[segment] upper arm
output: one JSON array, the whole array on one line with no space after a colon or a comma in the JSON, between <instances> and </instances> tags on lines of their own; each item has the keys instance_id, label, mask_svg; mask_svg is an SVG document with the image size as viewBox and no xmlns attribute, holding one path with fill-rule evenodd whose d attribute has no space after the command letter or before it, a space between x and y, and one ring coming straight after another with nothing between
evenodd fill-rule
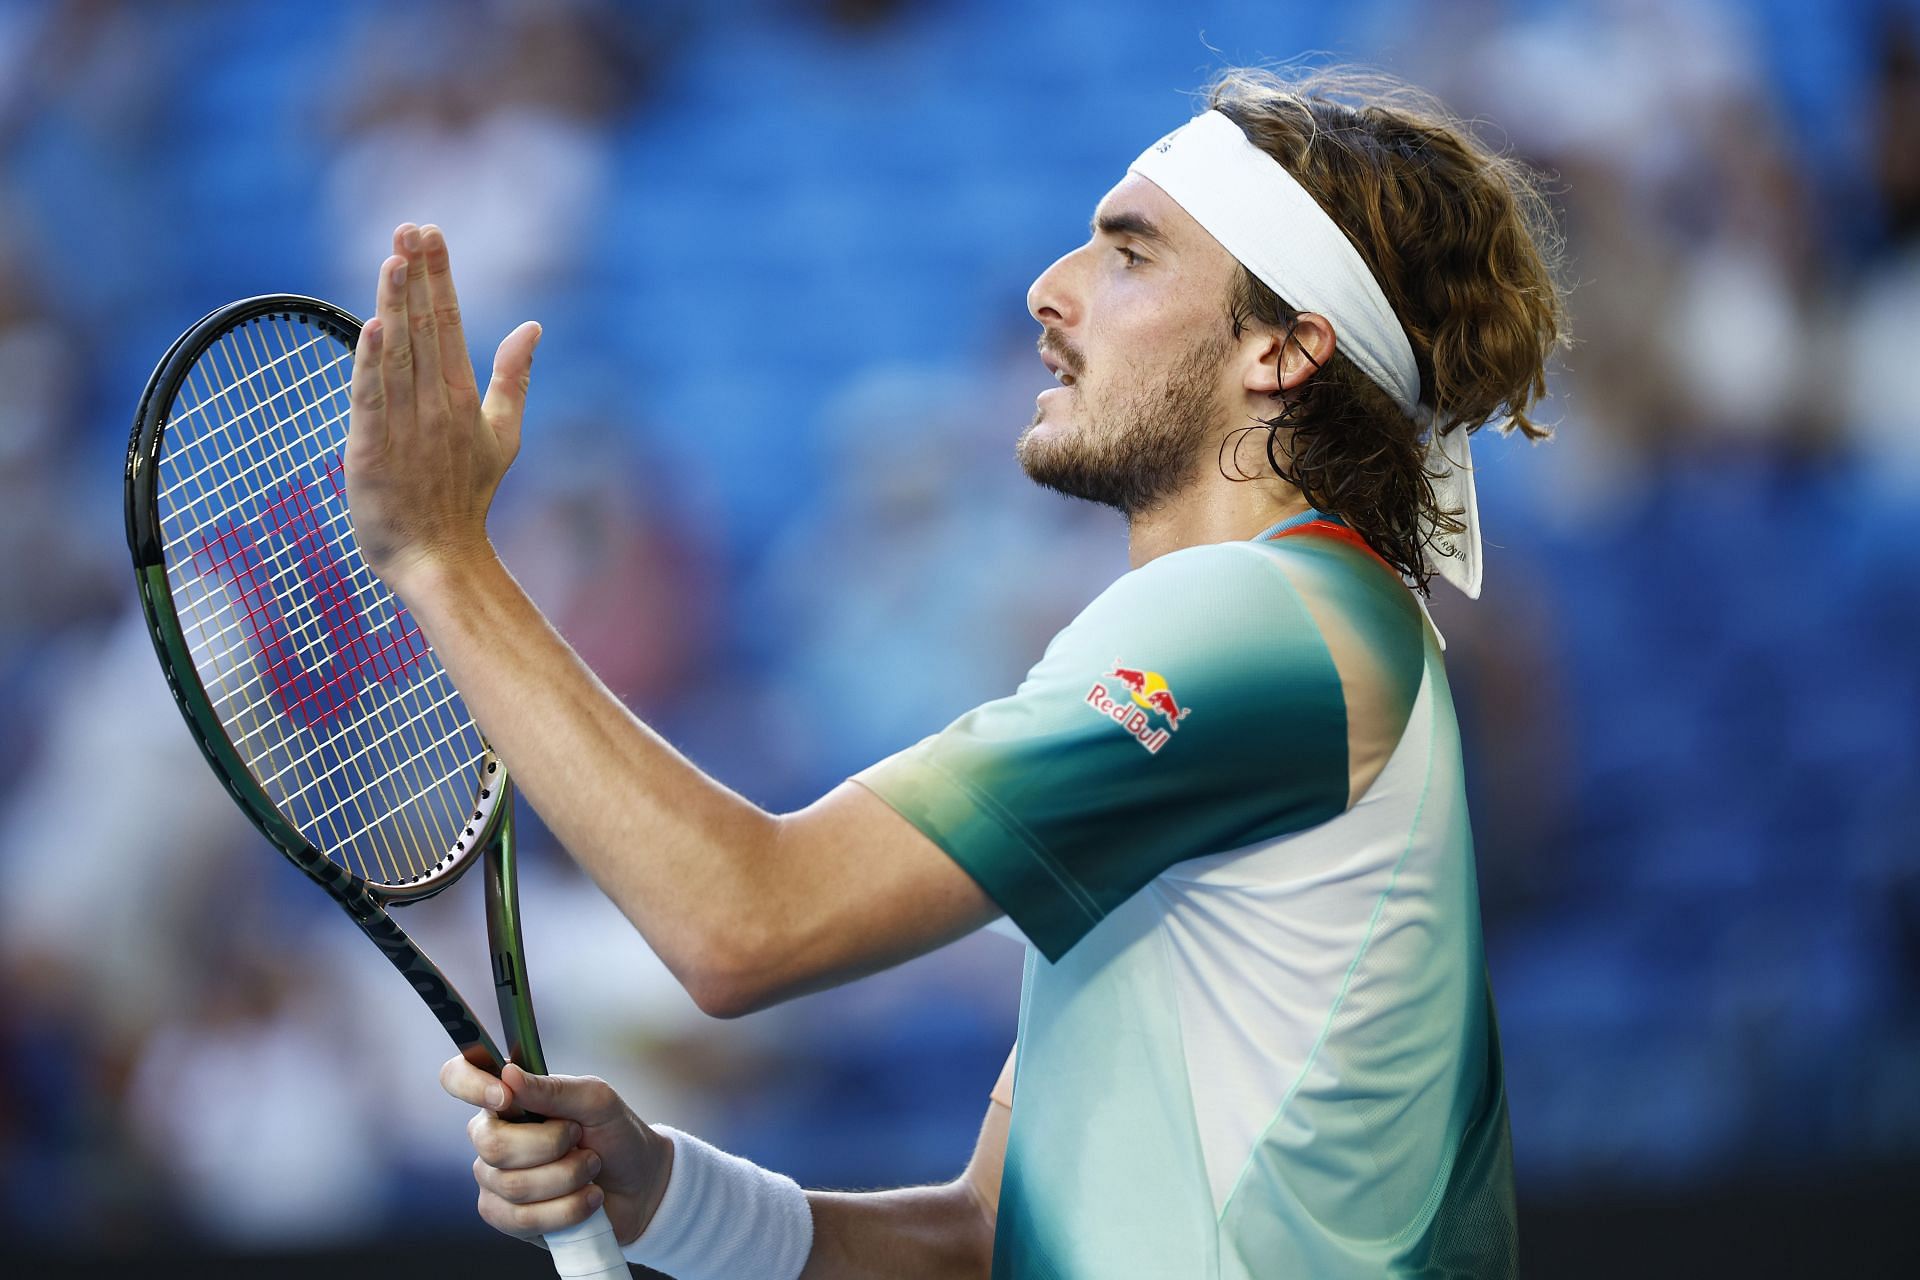
<instances>
[{"instance_id":1,"label":"upper arm","mask_svg":"<svg viewBox=\"0 0 1920 1280\"><path fill-rule=\"evenodd\" d=\"M761 902L751 914L741 913L720 949L728 960L716 968L712 988L696 994L702 1007L718 1016L733 1016L891 967L964 936L995 918L1000 911L974 881L938 845L863 786L849 780L806 808L778 818L769 848Z\"/></svg>"},{"instance_id":2,"label":"upper arm","mask_svg":"<svg viewBox=\"0 0 1920 1280\"><path fill-rule=\"evenodd\" d=\"M1349 792L1346 715L1338 673L1309 612L1270 553L1252 544L1222 544L1171 553L1121 578L1053 641L1017 693L971 711L941 733L865 771L859 778L960 864L1049 960L1058 960L1076 941L1147 883L1176 863L1312 827L1345 811Z\"/></svg>"},{"instance_id":3,"label":"upper arm","mask_svg":"<svg viewBox=\"0 0 1920 1280\"><path fill-rule=\"evenodd\" d=\"M1355 791L1354 746L1368 768L1384 762L1380 717L1364 706L1352 743L1345 677L1363 687L1353 618L1390 620L1408 601L1359 592L1353 603L1284 566L1302 558L1250 544L1223 544L1171 554L1123 577L1058 636L1015 694L978 707L938 734L876 765L806 809L777 819L751 909L735 911L720 948L728 958L699 1002L712 1013L736 1014L889 967L963 936L1005 911L1050 961L1058 958L1111 910L1172 864L1310 827L1343 813ZM1320 629L1322 615L1342 622L1332 641Z\"/></svg>"}]
</instances>

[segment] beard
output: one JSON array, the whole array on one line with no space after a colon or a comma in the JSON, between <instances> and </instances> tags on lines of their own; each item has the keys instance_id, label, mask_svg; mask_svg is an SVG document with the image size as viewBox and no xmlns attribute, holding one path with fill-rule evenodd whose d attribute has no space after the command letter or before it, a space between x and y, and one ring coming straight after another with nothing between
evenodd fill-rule
<instances>
[{"instance_id":1,"label":"beard","mask_svg":"<svg viewBox=\"0 0 1920 1280\"><path fill-rule=\"evenodd\" d=\"M1043 439L1035 436L1044 412L1038 410L1016 445L1016 457L1029 478L1054 492L1116 509L1129 518L1151 511L1189 485L1199 473L1207 442L1220 425L1214 398L1219 367L1231 344L1222 338L1189 346L1162 381L1129 388L1116 405L1105 407L1065 438Z\"/></svg>"}]
</instances>

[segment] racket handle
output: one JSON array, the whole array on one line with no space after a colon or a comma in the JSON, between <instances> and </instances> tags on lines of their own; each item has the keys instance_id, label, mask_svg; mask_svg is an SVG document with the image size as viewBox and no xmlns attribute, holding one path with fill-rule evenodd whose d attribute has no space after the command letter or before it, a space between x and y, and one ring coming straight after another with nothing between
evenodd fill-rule
<instances>
[{"instance_id":1,"label":"racket handle","mask_svg":"<svg viewBox=\"0 0 1920 1280\"><path fill-rule=\"evenodd\" d=\"M603 1206L581 1223L547 1234L544 1238L559 1276L567 1280L628 1280L631 1273Z\"/></svg>"}]
</instances>

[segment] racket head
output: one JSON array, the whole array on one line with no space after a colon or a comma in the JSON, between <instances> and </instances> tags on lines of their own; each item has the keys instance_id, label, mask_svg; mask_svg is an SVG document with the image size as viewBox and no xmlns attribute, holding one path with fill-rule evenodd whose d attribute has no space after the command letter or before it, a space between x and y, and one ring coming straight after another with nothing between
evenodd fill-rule
<instances>
[{"instance_id":1,"label":"racket head","mask_svg":"<svg viewBox=\"0 0 1920 1280\"><path fill-rule=\"evenodd\" d=\"M352 314L319 299L283 294L241 300L210 312L175 341L149 379L133 426L126 470L126 528L145 618L176 703L209 764L264 836L337 897L404 903L447 888L496 839L506 814L507 776L402 603L374 576L357 549L347 511L343 470L352 352L362 325Z\"/></svg>"}]
</instances>

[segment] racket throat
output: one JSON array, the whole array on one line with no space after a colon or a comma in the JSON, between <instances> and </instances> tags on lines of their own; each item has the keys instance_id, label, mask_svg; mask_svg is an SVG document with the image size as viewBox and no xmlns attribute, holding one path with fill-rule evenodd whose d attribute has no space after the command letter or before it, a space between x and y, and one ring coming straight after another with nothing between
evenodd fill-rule
<instances>
[{"instance_id":1,"label":"racket throat","mask_svg":"<svg viewBox=\"0 0 1920 1280\"><path fill-rule=\"evenodd\" d=\"M533 1073L545 1075L547 1068L534 1013L524 957L518 896L515 827L511 812L514 801L511 789L503 786L499 802L504 809L483 860L487 919L496 998L510 1061Z\"/></svg>"},{"instance_id":2,"label":"racket throat","mask_svg":"<svg viewBox=\"0 0 1920 1280\"><path fill-rule=\"evenodd\" d=\"M394 966L436 1017L445 1031L468 1060L496 1073L505 1062L495 1041L472 1016L468 1006L442 972L383 909L371 902L363 900L363 905L350 905L348 910L364 933Z\"/></svg>"}]
</instances>

